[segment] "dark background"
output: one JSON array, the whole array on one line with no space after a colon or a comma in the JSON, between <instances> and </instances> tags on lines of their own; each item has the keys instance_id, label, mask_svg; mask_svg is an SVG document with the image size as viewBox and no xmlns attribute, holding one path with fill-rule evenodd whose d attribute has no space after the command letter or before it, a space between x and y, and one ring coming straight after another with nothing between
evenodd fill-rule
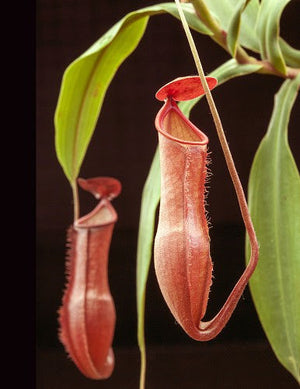
<instances>
[{"instance_id":1,"label":"dark background","mask_svg":"<svg viewBox=\"0 0 300 389\"><path fill-rule=\"evenodd\" d=\"M122 17L130 11L160 2L147 1L38 0L36 13L37 21L37 209L37 279L36 283L37 299L36 327L37 331L37 374L39 389L74 388L138 388L139 358L136 339L135 275L136 245L141 193L157 143L154 118L161 105L154 97L155 91L165 83L179 76L195 74L195 67L180 23L168 14L151 17L144 37L135 52L123 63L108 89L97 127L79 175L86 178L101 175L112 175L123 183L122 195L113 202L119 216L111 247L109 268L110 284L118 315L114 343L116 354L116 368L111 380L96 383L84 378L69 360L57 338L57 310L60 306L65 280L64 274L65 242L66 229L72 223L72 192L55 155L53 118L63 73L66 67ZM216 339L208 343L200 344L188 338L170 314L162 298L151 266L147 290L146 313L146 340L149 347L148 388L172 388L175 384L179 388L297 388L295 381L277 361L265 337L247 289L228 325ZM211 232L211 252L214 263L214 281L208 306L207 319L218 311L244 268L244 229L234 193L206 103L202 103L192 112L191 119L209 136L213 175L209 184L208 209L212 224ZM242 183L246 190L249 172L254 154L267 127L273 106L273 97L283 81L279 77L255 75L234 79L218 88L213 93ZM206 74L228 59L228 55L208 37L194 34ZM282 18L281 35L291 44L300 49L299 25L300 1L294 0L287 7ZM299 105L293 110L289 138L298 166L300 162ZM80 192L82 214L92 209L96 203L90 195Z\"/></svg>"}]
</instances>

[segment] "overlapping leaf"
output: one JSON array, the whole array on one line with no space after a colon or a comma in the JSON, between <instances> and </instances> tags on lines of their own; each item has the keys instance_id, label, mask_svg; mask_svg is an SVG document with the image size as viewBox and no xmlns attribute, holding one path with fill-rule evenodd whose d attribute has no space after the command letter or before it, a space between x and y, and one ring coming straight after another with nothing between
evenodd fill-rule
<instances>
[{"instance_id":1,"label":"overlapping leaf","mask_svg":"<svg viewBox=\"0 0 300 389\"><path fill-rule=\"evenodd\" d=\"M240 22L239 41L242 46L251 50L255 52L259 52L259 43L257 37L255 33L254 28L259 10L259 0L250 0L247 4L246 8L242 11ZM233 15L235 15L237 11L237 7L241 4L235 0L222 0L222 3L218 0L203 0L212 14L219 22L221 27L224 31L228 32L229 29L232 22Z\"/></svg>"},{"instance_id":2,"label":"overlapping leaf","mask_svg":"<svg viewBox=\"0 0 300 389\"><path fill-rule=\"evenodd\" d=\"M249 182L249 207L260 246L260 253L258 266L250 282L250 287L259 318L274 352L279 360L294 376L300 384L300 179L298 170L289 147L287 133L290 114L297 95L297 89L300 85L300 75L294 80L287 80L283 84L275 98L275 104L268 130L259 147L254 159ZM249 258L249 244L247 244L247 258Z\"/></svg>"}]
</instances>

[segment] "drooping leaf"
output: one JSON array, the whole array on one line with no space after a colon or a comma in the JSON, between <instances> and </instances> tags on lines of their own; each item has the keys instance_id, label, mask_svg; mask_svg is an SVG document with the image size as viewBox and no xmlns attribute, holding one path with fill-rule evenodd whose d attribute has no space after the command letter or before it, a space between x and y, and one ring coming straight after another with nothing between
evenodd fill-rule
<instances>
[{"instance_id":1,"label":"drooping leaf","mask_svg":"<svg viewBox=\"0 0 300 389\"><path fill-rule=\"evenodd\" d=\"M107 88L120 64L136 47L144 32L148 18L145 17L130 23L123 19L89 49L69 66L65 71L55 115L55 122L56 134L55 141L57 156L67 177L71 183L75 181L79 173L80 167L93 133Z\"/></svg>"},{"instance_id":2,"label":"drooping leaf","mask_svg":"<svg viewBox=\"0 0 300 389\"><path fill-rule=\"evenodd\" d=\"M244 9L246 5L246 0L241 0L241 1L237 3L237 6L230 21L228 28L227 35L227 45L232 56L235 57L239 37L241 21L241 17Z\"/></svg>"},{"instance_id":3,"label":"drooping leaf","mask_svg":"<svg viewBox=\"0 0 300 389\"><path fill-rule=\"evenodd\" d=\"M291 0L263 0L260 7L260 11L257 20L257 24L256 28L257 34L259 38L260 48L262 58L270 61L275 68L281 73L286 74L286 65L282 53L279 40L280 28L280 18L284 8L289 2Z\"/></svg>"},{"instance_id":4,"label":"drooping leaf","mask_svg":"<svg viewBox=\"0 0 300 389\"><path fill-rule=\"evenodd\" d=\"M144 380L145 364L145 348L144 325L146 290L146 285L148 277L149 268L151 260L154 236L155 217L157 208L160 198L160 177L159 154L157 149L143 190L139 226L138 240L137 259L137 301L138 323L138 342L141 353L142 366L141 373L141 380ZM260 65L239 65L235 59L231 59L211 73L210 76L218 78L218 86L235 77L252 73L260 69ZM185 116L189 116L191 110L200 99L200 97L192 100L181 102L180 107Z\"/></svg>"},{"instance_id":5,"label":"drooping leaf","mask_svg":"<svg viewBox=\"0 0 300 389\"><path fill-rule=\"evenodd\" d=\"M253 222L260 246L260 253L258 265L250 282L250 288L258 315L267 337L278 359L300 384L300 180L299 173L289 146L287 133L290 114L295 101L300 83L300 75L295 79L285 81L276 96L274 108L268 130L259 147L254 159L250 176L248 193L249 207ZM246 258L249 258L249 244L246 244Z\"/></svg>"},{"instance_id":6,"label":"drooping leaf","mask_svg":"<svg viewBox=\"0 0 300 389\"><path fill-rule=\"evenodd\" d=\"M78 174L88 146L94 131L96 124L108 86L121 63L134 51L143 35L148 21L149 16L166 12L178 18L178 13L175 3L164 3L132 12L127 15L116 24L84 53L68 66L64 74L55 115L55 143L57 156L67 177L71 183L75 181ZM209 30L201 23L195 14L191 4L185 4L183 8L191 28L204 34L210 34Z\"/></svg>"}]
</instances>

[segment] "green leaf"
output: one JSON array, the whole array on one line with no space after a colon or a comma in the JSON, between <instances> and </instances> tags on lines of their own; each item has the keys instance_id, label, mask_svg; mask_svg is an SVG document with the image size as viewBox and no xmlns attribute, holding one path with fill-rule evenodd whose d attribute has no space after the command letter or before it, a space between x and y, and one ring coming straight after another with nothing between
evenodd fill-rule
<instances>
[{"instance_id":1,"label":"green leaf","mask_svg":"<svg viewBox=\"0 0 300 389\"><path fill-rule=\"evenodd\" d=\"M233 57L235 57L237 48L240 30L241 21L241 17L245 7L247 3L246 0L241 0L243 1L238 2L235 10L229 24L227 34L227 45L230 52Z\"/></svg>"},{"instance_id":2,"label":"green leaf","mask_svg":"<svg viewBox=\"0 0 300 389\"><path fill-rule=\"evenodd\" d=\"M255 52L259 52L259 44L254 27L256 23L257 16L259 11L260 3L259 5L259 0L250 0L241 16L239 39L240 44L244 47L249 49ZM222 29L227 32L229 31L230 25L232 22L232 18L236 11L237 4L237 0L222 0L221 6L219 0L203 0L209 9L211 13L218 21Z\"/></svg>"},{"instance_id":3,"label":"green leaf","mask_svg":"<svg viewBox=\"0 0 300 389\"><path fill-rule=\"evenodd\" d=\"M289 2L291 0L263 0L261 4L260 9L259 15L257 21L257 25L256 29L260 44L261 54L262 58L271 62L276 69L281 73L286 74L286 67L284 59L282 53L279 40L280 26L280 18L284 8Z\"/></svg>"},{"instance_id":4,"label":"green leaf","mask_svg":"<svg viewBox=\"0 0 300 389\"><path fill-rule=\"evenodd\" d=\"M300 83L300 74L296 79L285 81L276 96L274 108L268 130L259 147L254 159L250 175L248 193L249 207L253 222L260 246L260 252L258 265L250 281L250 288L258 315L267 337L278 359L300 384L300 218L300 180L299 173L289 146L287 133L290 114L295 101ZM247 262L250 255L249 242L247 238L246 253Z\"/></svg>"},{"instance_id":5,"label":"green leaf","mask_svg":"<svg viewBox=\"0 0 300 389\"><path fill-rule=\"evenodd\" d=\"M55 115L55 142L57 157L67 177L72 184L76 179L96 125L107 89L120 64L134 51L143 35L148 21L149 16L166 12L179 18L176 5L172 3L164 3L132 12L127 15L116 24L77 59L69 65L64 74ZM183 8L190 25L195 30L204 34L210 34L209 30L199 21L190 4L186 4Z\"/></svg>"},{"instance_id":6,"label":"green leaf","mask_svg":"<svg viewBox=\"0 0 300 389\"><path fill-rule=\"evenodd\" d=\"M250 74L256 72L263 67L261 66L263 65L255 64L239 64L235 59L231 59L222 65L211 73L211 76L216 77L218 80L218 85L220 85L229 80L233 78Z\"/></svg>"},{"instance_id":7,"label":"green leaf","mask_svg":"<svg viewBox=\"0 0 300 389\"><path fill-rule=\"evenodd\" d=\"M247 4L242 14L241 18L241 22L239 40L242 46L251 50L255 52L259 52L259 45L258 38L255 31L254 27L256 24L260 6L259 0L250 0Z\"/></svg>"},{"instance_id":8,"label":"green leaf","mask_svg":"<svg viewBox=\"0 0 300 389\"><path fill-rule=\"evenodd\" d=\"M146 286L150 264L152 256L152 252L154 236L155 216L160 197L160 177L159 154L157 148L143 191L140 216L138 239L137 258L137 301L138 323L138 328L137 332L138 342L141 354L141 380L144 380L146 358L144 329L145 301L146 297ZM216 69L209 75L216 77L219 85L235 77L249 74L258 70L262 66L256 65L239 65L234 58L227 62ZM200 97L192 100L180 103L180 108L185 116L189 116L191 110L200 99Z\"/></svg>"},{"instance_id":9,"label":"green leaf","mask_svg":"<svg viewBox=\"0 0 300 389\"><path fill-rule=\"evenodd\" d=\"M138 343L141 354L141 381L145 380L146 360L146 355L144 329L145 306L146 286L152 253L154 231L156 210L160 199L160 176L159 151L157 147L147 179L145 183L142 196L140 216L138 237L137 256L136 278L137 296L137 306L138 328L137 333ZM140 387L143 388L145 384L141 384Z\"/></svg>"},{"instance_id":10,"label":"green leaf","mask_svg":"<svg viewBox=\"0 0 300 389\"><path fill-rule=\"evenodd\" d=\"M55 114L55 122L56 134L55 141L57 156L67 177L71 183L77 178L84 157L95 127L106 91L117 69L125 58L135 49L144 32L148 19L149 18L146 17L129 22L126 17L111 29L97 42L67 68L64 74L59 98Z\"/></svg>"},{"instance_id":11,"label":"green leaf","mask_svg":"<svg viewBox=\"0 0 300 389\"><path fill-rule=\"evenodd\" d=\"M216 69L210 73L210 76L217 78L218 82L217 86L219 86L233 78L250 74L255 72L259 70L262 66L258 64L247 64L241 65L234 58L229 60ZM201 96L192 100L180 102L180 108L185 115L189 116L191 110L200 99L205 96Z\"/></svg>"}]
</instances>

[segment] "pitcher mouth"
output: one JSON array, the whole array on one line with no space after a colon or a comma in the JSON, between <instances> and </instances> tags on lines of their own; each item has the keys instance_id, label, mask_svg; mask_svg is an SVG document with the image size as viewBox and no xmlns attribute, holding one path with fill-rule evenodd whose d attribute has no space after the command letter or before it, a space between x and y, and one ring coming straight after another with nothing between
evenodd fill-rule
<instances>
[{"instance_id":1,"label":"pitcher mouth","mask_svg":"<svg viewBox=\"0 0 300 389\"><path fill-rule=\"evenodd\" d=\"M157 130L163 135L168 138L177 142L186 145L197 145L204 146L208 144L208 137L201 131L191 122L186 118L179 108L176 102L172 98L168 98L164 105L158 113L155 120L155 126Z\"/></svg>"},{"instance_id":2,"label":"pitcher mouth","mask_svg":"<svg viewBox=\"0 0 300 389\"><path fill-rule=\"evenodd\" d=\"M95 208L90 212L84 216L79 219L75 221L74 226L76 228L86 229L93 228L102 228L111 224L114 224L117 220L117 216L116 212L110 202L110 201L105 198L103 198Z\"/></svg>"}]
</instances>

